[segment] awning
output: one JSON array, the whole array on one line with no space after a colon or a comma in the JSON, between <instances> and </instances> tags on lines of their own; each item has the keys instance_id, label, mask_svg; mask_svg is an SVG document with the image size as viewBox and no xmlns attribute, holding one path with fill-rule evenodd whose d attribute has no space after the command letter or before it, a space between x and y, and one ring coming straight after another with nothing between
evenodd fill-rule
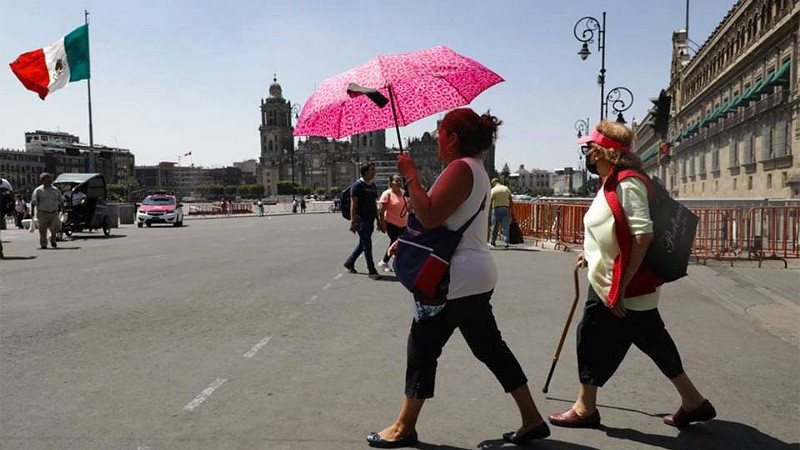
<instances>
[{"instance_id":1,"label":"awning","mask_svg":"<svg viewBox=\"0 0 800 450\"><path fill-rule=\"evenodd\" d=\"M774 89L774 87L779 85L784 86L789 86L789 73L791 65L791 60L787 60L780 68L779 70L772 73L767 77L764 89L765 92L772 93Z\"/></svg>"},{"instance_id":2,"label":"awning","mask_svg":"<svg viewBox=\"0 0 800 450\"><path fill-rule=\"evenodd\" d=\"M642 162L645 162L653 158L658 150L659 145L658 144L644 152L641 157Z\"/></svg>"}]
</instances>

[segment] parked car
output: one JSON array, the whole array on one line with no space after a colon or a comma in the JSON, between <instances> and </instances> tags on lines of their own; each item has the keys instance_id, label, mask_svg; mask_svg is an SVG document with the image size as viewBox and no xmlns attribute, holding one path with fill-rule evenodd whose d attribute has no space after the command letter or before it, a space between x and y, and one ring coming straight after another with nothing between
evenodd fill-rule
<instances>
[{"instance_id":1,"label":"parked car","mask_svg":"<svg viewBox=\"0 0 800 450\"><path fill-rule=\"evenodd\" d=\"M184 212L183 211L183 204L179 203L174 195L162 194L155 194L146 197L138 207L137 216L137 226L140 228L145 225L148 227L155 223L164 223L179 227L183 225Z\"/></svg>"}]
</instances>

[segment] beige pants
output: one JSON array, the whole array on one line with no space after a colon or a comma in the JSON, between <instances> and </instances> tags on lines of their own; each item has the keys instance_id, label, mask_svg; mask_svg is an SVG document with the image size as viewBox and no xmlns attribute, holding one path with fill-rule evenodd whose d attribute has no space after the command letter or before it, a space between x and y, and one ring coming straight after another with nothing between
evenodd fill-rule
<instances>
[{"instance_id":1,"label":"beige pants","mask_svg":"<svg viewBox=\"0 0 800 450\"><path fill-rule=\"evenodd\" d=\"M40 240L40 247L47 247L47 232L50 231L50 242L52 247L56 247L56 233L60 230L61 222L57 212L51 212L37 211L36 217L37 216Z\"/></svg>"}]
</instances>

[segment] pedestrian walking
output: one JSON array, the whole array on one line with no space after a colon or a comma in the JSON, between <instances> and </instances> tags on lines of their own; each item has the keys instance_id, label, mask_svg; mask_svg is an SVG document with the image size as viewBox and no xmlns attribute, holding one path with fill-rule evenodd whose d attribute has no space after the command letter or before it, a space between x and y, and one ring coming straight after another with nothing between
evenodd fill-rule
<instances>
[{"instance_id":1,"label":"pedestrian walking","mask_svg":"<svg viewBox=\"0 0 800 450\"><path fill-rule=\"evenodd\" d=\"M344 263L344 267L351 273L357 273L354 266L356 260L363 253L367 265L369 277L376 280L380 279L374 263L372 251L372 235L377 221L379 229L382 229L382 223L377 213L377 188L373 182L375 174L375 165L371 163L365 163L360 166L361 178L351 185L350 200L350 231L358 235L359 240L354 250Z\"/></svg>"},{"instance_id":2,"label":"pedestrian walking","mask_svg":"<svg viewBox=\"0 0 800 450\"><path fill-rule=\"evenodd\" d=\"M292 203L292 214L297 213L299 206L299 201L297 198L293 198Z\"/></svg>"},{"instance_id":3,"label":"pedestrian walking","mask_svg":"<svg viewBox=\"0 0 800 450\"><path fill-rule=\"evenodd\" d=\"M24 228L23 223L24 218L27 213L27 205L24 199L20 196L17 200L15 207L15 220L17 228L22 229Z\"/></svg>"},{"instance_id":4,"label":"pedestrian walking","mask_svg":"<svg viewBox=\"0 0 800 450\"><path fill-rule=\"evenodd\" d=\"M10 211L14 211L15 204L14 199L13 188L9 181L4 178L0 178L0 219L5 223L7 214L9 216ZM4 257L2 244L2 240L0 237L0 260ZM0 226L0 230L4 228Z\"/></svg>"},{"instance_id":5,"label":"pedestrian walking","mask_svg":"<svg viewBox=\"0 0 800 450\"><path fill-rule=\"evenodd\" d=\"M61 225L59 214L62 208L61 199L61 192L56 188L52 186L53 179L51 174L43 171L40 176L41 185L34 190L31 197L31 216L36 218L38 222L39 234L39 241L41 249L46 249L48 240L48 230L50 233L49 241L52 248L57 248L56 238Z\"/></svg>"},{"instance_id":6,"label":"pedestrian walking","mask_svg":"<svg viewBox=\"0 0 800 450\"><path fill-rule=\"evenodd\" d=\"M677 347L666 329L658 310L659 290L651 272L641 264L653 236L653 225L649 214L648 189L642 181L633 176L617 181L616 173L625 169L642 171L640 158L629 150L634 133L622 124L603 120L587 136L576 141L582 144L588 172L600 175L603 183L584 217L585 234L584 249L578 256L576 264L588 268L589 290L583 317L577 329L577 354L580 385L577 401L567 410L549 415L552 425L582 428L598 427L601 421L596 401L597 392L618 368L632 344L648 355L676 388L681 398L681 405L677 412L663 417L665 424L681 428L692 422L709 420L717 416L714 407L698 391L685 373ZM608 198L617 199L612 210Z\"/></svg>"},{"instance_id":7,"label":"pedestrian walking","mask_svg":"<svg viewBox=\"0 0 800 450\"><path fill-rule=\"evenodd\" d=\"M304 197L301 197L300 201L300 205L301 213L305 213L306 211L306 206L307 208L306 202Z\"/></svg>"},{"instance_id":8,"label":"pedestrian walking","mask_svg":"<svg viewBox=\"0 0 800 450\"><path fill-rule=\"evenodd\" d=\"M390 241L389 248L404 231L407 224L407 207L402 187L403 183L401 174L394 174L390 179L389 189L385 190L380 197L378 215L382 220L385 231L389 237ZM391 258L388 247L383 258L377 265L386 272L391 272L392 270L388 263Z\"/></svg>"},{"instance_id":9,"label":"pedestrian walking","mask_svg":"<svg viewBox=\"0 0 800 450\"><path fill-rule=\"evenodd\" d=\"M513 219L513 214L512 209L513 201L512 194L509 188L502 184L498 178L491 179L492 186L491 193L492 219L491 246L496 246L496 241L499 227L502 226L503 237L505 244L505 248L509 248L510 223Z\"/></svg>"},{"instance_id":10,"label":"pedestrian walking","mask_svg":"<svg viewBox=\"0 0 800 450\"><path fill-rule=\"evenodd\" d=\"M223 217L226 217L227 215L228 208L228 204L227 200L223 197L221 200L220 204L221 210Z\"/></svg>"},{"instance_id":11,"label":"pedestrian walking","mask_svg":"<svg viewBox=\"0 0 800 450\"><path fill-rule=\"evenodd\" d=\"M264 217L265 214L264 205L263 201L259 199L257 202L257 205L259 217Z\"/></svg>"},{"instance_id":12,"label":"pedestrian walking","mask_svg":"<svg viewBox=\"0 0 800 450\"><path fill-rule=\"evenodd\" d=\"M492 311L490 301L497 279L497 271L485 240L488 224L488 210L482 207L488 200L490 185L480 154L492 146L500 120L488 113L480 117L468 107L448 112L439 126L438 157L447 166L427 193L420 184L414 160L406 153L398 156L398 170L406 180L414 213L426 230L442 226L455 231L472 219L462 236L449 265L449 288L444 308L434 316L413 321L408 338L405 395L400 413L394 423L379 432L370 433L366 439L371 446L389 448L414 445L417 441L416 423L425 399L433 397L438 356L454 331L458 328L475 356L489 368L504 388L515 399L523 423L516 431L503 434L504 440L517 444L547 437L551 432L536 407L527 384L527 378L514 355L503 340Z\"/></svg>"}]
</instances>

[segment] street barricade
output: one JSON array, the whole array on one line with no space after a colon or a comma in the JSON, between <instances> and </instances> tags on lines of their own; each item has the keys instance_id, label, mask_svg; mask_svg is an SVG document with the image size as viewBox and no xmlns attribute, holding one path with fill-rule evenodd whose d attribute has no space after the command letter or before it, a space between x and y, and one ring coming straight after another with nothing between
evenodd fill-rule
<instances>
[{"instance_id":1,"label":"street barricade","mask_svg":"<svg viewBox=\"0 0 800 450\"><path fill-rule=\"evenodd\" d=\"M700 218L691 255L698 263L711 259L726 261L751 260L761 262L765 260L782 260L786 267L786 259L800 258L800 206L787 205L773 206L693 206L689 208ZM537 201L533 202L514 202L513 212L523 234L536 245L549 243L557 249L580 248L583 244L584 234L583 217L590 205L588 201Z\"/></svg>"}]
</instances>

